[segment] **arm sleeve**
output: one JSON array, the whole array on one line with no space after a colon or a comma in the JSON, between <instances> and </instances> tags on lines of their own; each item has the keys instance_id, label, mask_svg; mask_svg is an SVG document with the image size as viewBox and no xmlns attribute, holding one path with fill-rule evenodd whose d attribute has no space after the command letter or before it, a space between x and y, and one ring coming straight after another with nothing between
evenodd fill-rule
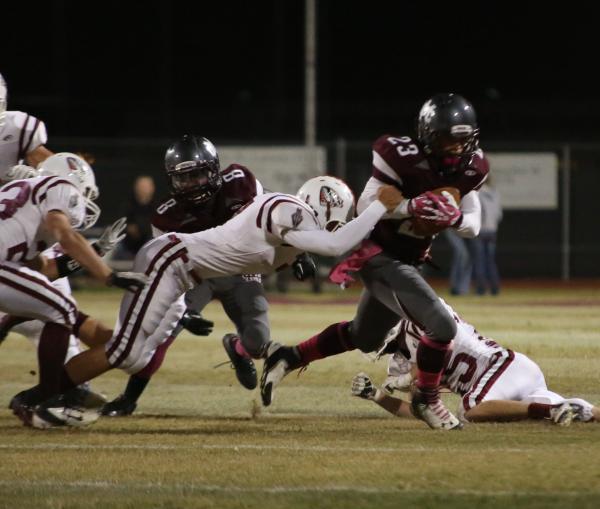
<instances>
[{"instance_id":1,"label":"arm sleeve","mask_svg":"<svg viewBox=\"0 0 600 509\"><path fill-rule=\"evenodd\" d=\"M455 228L455 229L459 236L467 238L473 238L478 235L481 227L481 206L479 198L479 193L476 191L471 191L464 196L461 202L460 207L463 216L459 226Z\"/></svg>"},{"instance_id":2,"label":"arm sleeve","mask_svg":"<svg viewBox=\"0 0 600 509\"><path fill-rule=\"evenodd\" d=\"M368 207L356 218L334 232L330 232L325 230L307 230L303 231L289 230L283 234L282 239L287 243L301 250L325 256L339 256L345 253L361 242L370 232L386 211L385 207L380 201L375 201Z\"/></svg>"},{"instance_id":3,"label":"arm sleeve","mask_svg":"<svg viewBox=\"0 0 600 509\"><path fill-rule=\"evenodd\" d=\"M386 184L374 177L370 177L365 186L359 198L357 205L357 211L359 215L373 202L377 199L377 190ZM407 210L408 199L404 199L393 212L387 212L383 215L383 219L403 219L410 216Z\"/></svg>"}]
</instances>

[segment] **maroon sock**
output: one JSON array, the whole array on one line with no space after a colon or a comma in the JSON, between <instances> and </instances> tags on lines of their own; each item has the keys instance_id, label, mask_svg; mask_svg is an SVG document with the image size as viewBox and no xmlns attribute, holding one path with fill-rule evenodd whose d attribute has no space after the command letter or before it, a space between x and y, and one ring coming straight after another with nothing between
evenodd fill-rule
<instances>
[{"instance_id":1,"label":"maroon sock","mask_svg":"<svg viewBox=\"0 0 600 509\"><path fill-rule=\"evenodd\" d=\"M69 391L77 386L72 380L68 374L65 368L63 367L60 380L60 393L64 393Z\"/></svg>"},{"instance_id":2,"label":"maroon sock","mask_svg":"<svg viewBox=\"0 0 600 509\"><path fill-rule=\"evenodd\" d=\"M78 311L78 312L75 323L73 327L73 335L77 337L79 337L79 335L80 329L82 325L89 317L90 316L80 311Z\"/></svg>"},{"instance_id":3,"label":"maroon sock","mask_svg":"<svg viewBox=\"0 0 600 509\"><path fill-rule=\"evenodd\" d=\"M546 419L550 418L550 410L555 406L550 404L534 403L530 403L527 410L528 412L528 417L532 419Z\"/></svg>"},{"instance_id":4,"label":"maroon sock","mask_svg":"<svg viewBox=\"0 0 600 509\"><path fill-rule=\"evenodd\" d=\"M437 392L442 376L445 362L446 354L450 347L450 343L435 342L426 336L422 336L419 342L417 350L417 364L418 368L417 377L417 387L422 390L427 391Z\"/></svg>"},{"instance_id":5,"label":"maroon sock","mask_svg":"<svg viewBox=\"0 0 600 509\"><path fill-rule=\"evenodd\" d=\"M51 323L46 323L41 334L38 347L39 378L40 394L45 399L61 392L61 381L65 359L68 348L71 328L63 324Z\"/></svg>"},{"instance_id":6,"label":"maroon sock","mask_svg":"<svg viewBox=\"0 0 600 509\"><path fill-rule=\"evenodd\" d=\"M157 348L153 356L150 361L142 370L138 372L135 376L146 379L150 379L155 372L159 369L163 362L166 354L167 350L174 340L176 338L173 336L169 336L169 338L160 345Z\"/></svg>"},{"instance_id":7,"label":"maroon sock","mask_svg":"<svg viewBox=\"0 0 600 509\"><path fill-rule=\"evenodd\" d=\"M301 359L303 366L313 361L345 352L356 348L352 343L349 337L348 330L348 322L339 322L341 323L332 324L320 333L301 343L296 347Z\"/></svg>"}]
</instances>

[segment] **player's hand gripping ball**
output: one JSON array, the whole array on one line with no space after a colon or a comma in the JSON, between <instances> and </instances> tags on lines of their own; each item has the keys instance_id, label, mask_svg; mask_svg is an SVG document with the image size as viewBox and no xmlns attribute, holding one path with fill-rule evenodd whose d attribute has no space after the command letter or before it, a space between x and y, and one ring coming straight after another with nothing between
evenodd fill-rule
<instances>
[{"instance_id":1,"label":"player's hand gripping ball","mask_svg":"<svg viewBox=\"0 0 600 509\"><path fill-rule=\"evenodd\" d=\"M449 227L454 225L460 221L462 214L459 208L461 198L459 189L452 187L442 187L422 194L410 200L408 211L412 214L412 231L417 235L425 237L437 234Z\"/></svg>"}]
</instances>

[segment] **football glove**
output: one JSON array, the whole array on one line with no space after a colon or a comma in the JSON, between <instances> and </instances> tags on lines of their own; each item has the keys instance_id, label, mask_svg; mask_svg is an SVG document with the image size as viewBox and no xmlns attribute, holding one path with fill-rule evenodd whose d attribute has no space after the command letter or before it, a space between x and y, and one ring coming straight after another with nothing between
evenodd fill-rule
<instances>
[{"instance_id":1,"label":"football glove","mask_svg":"<svg viewBox=\"0 0 600 509\"><path fill-rule=\"evenodd\" d=\"M375 396L377 390L373 384L369 376L366 373L362 372L355 375L352 380L351 392L353 396L359 397L365 399L372 400Z\"/></svg>"},{"instance_id":2,"label":"football glove","mask_svg":"<svg viewBox=\"0 0 600 509\"><path fill-rule=\"evenodd\" d=\"M136 272L121 272L113 271L109 277L107 283L108 286L115 286L133 292L143 288L147 283L149 279L145 274Z\"/></svg>"},{"instance_id":3,"label":"football glove","mask_svg":"<svg viewBox=\"0 0 600 509\"><path fill-rule=\"evenodd\" d=\"M180 320L180 324L188 331L195 335L202 336L208 336L213 332L214 322L204 319L201 314L191 310L186 310L184 314Z\"/></svg>"},{"instance_id":4,"label":"football glove","mask_svg":"<svg viewBox=\"0 0 600 509\"><path fill-rule=\"evenodd\" d=\"M27 179L39 176L38 170L34 168L23 164L19 164L12 167L6 174L5 178L7 181Z\"/></svg>"},{"instance_id":5,"label":"football glove","mask_svg":"<svg viewBox=\"0 0 600 509\"><path fill-rule=\"evenodd\" d=\"M292 268L293 272L295 278L300 281L304 281L310 278L315 278L317 274L317 267L315 261L308 253L300 254L292 264Z\"/></svg>"},{"instance_id":6,"label":"football glove","mask_svg":"<svg viewBox=\"0 0 600 509\"><path fill-rule=\"evenodd\" d=\"M125 230L127 226L127 220L125 216L116 221L110 226L105 229L98 240L95 241L92 245L99 255L103 256L112 251L115 247L126 235Z\"/></svg>"}]
</instances>

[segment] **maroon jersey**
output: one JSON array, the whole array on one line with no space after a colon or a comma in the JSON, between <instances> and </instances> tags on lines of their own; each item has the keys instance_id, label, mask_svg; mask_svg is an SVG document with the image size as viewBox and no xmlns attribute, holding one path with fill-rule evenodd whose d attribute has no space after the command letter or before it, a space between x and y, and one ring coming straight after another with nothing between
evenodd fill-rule
<instances>
[{"instance_id":1,"label":"maroon jersey","mask_svg":"<svg viewBox=\"0 0 600 509\"><path fill-rule=\"evenodd\" d=\"M193 206L185 205L173 197L164 200L157 208L152 220L152 225L163 232L195 233L224 224L240 209L247 203L252 201L256 196L258 192L262 193L262 188L250 170L238 164L232 164L222 171L223 182L221 188L209 202Z\"/></svg>"},{"instance_id":2,"label":"maroon jersey","mask_svg":"<svg viewBox=\"0 0 600 509\"><path fill-rule=\"evenodd\" d=\"M468 165L452 174L444 174L432 167L421 145L410 137L397 137L385 135L375 141L373 148L373 177L385 183L397 186L406 198L413 198L427 191L442 187L456 187L464 197L471 190L477 190L485 180L489 171L489 163L480 149L475 152ZM421 263L427 259L433 237L420 237L412 233L412 223L410 218L400 220L386 219L379 221L371 235L371 239L378 243L387 253L406 263L415 264Z\"/></svg>"}]
</instances>

